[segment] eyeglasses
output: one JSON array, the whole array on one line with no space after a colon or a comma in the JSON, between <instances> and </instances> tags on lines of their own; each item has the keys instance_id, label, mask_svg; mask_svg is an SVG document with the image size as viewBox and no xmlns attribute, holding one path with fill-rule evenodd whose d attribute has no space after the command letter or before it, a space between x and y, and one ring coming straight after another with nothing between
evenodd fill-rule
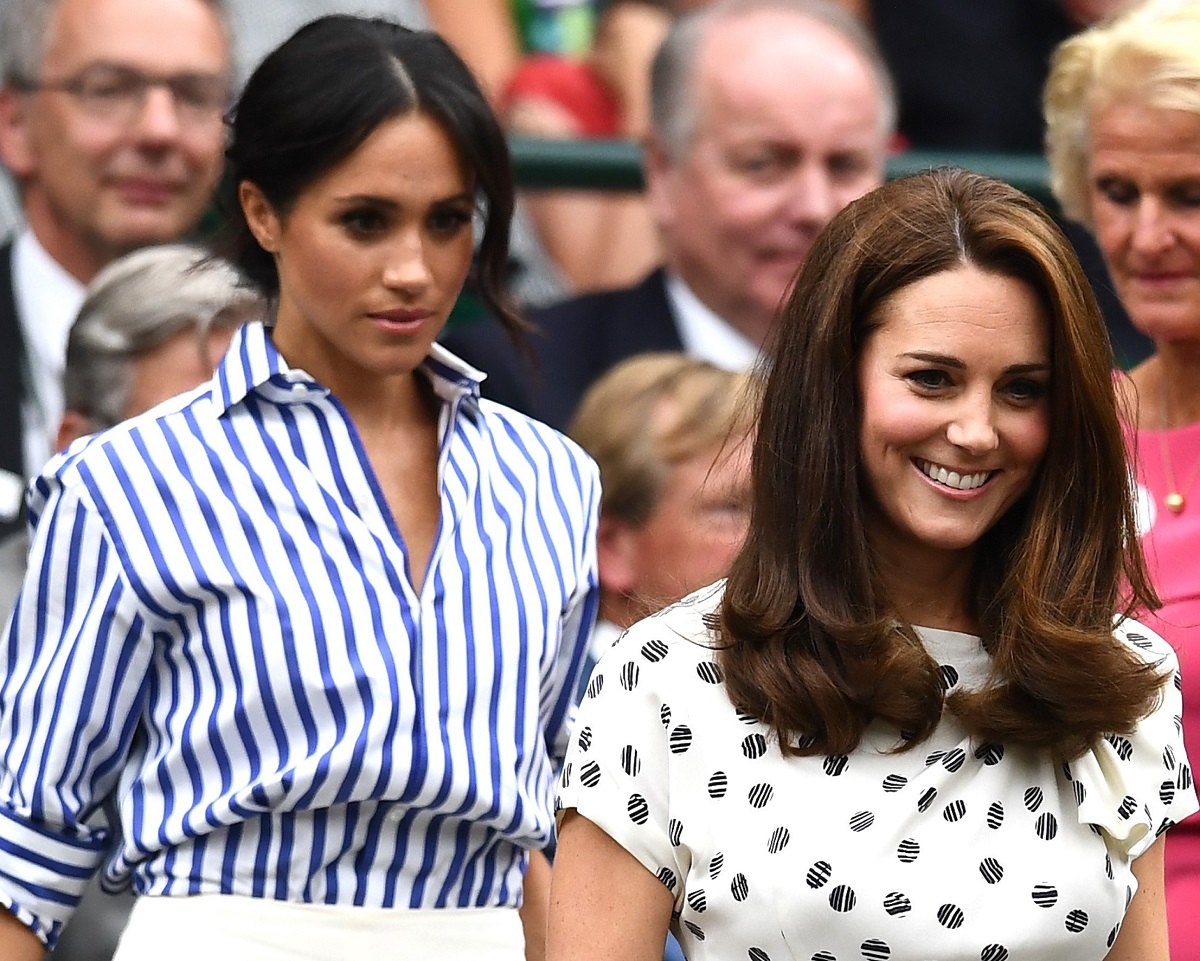
<instances>
[{"instance_id":1,"label":"eyeglasses","mask_svg":"<svg viewBox=\"0 0 1200 961\"><path fill-rule=\"evenodd\" d=\"M19 82L14 85L25 91L61 91L73 96L85 112L98 119L124 124L132 123L144 109L149 90L154 87L165 87L171 93L180 122L195 123L208 123L220 118L229 103L229 87L224 78L214 74L184 73L167 76L150 76L132 68L105 64L98 64L86 68L74 77L54 81Z\"/></svg>"}]
</instances>

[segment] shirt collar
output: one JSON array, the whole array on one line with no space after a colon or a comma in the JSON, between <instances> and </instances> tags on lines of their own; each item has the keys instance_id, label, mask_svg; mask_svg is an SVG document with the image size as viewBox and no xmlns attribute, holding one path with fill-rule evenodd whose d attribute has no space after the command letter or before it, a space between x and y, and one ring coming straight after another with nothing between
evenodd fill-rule
<instances>
[{"instance_id":1,"label":"shirt collar","mask_svg":"<svg viewBox=\"0 0 1200 961\"><path fill-rule=\"evenodd\" d=\"M314 395L325 396L330 392L303 369L290 367L274 345L264 324L256 321L245 324L236 332L228 350L214 372L213 392L218 401L219 414L223 415L253 392L277 404L304 403ZM436 342L418 369L428 378L436 395L448 404L465 398L478 399L479 385L486 375L466 363Z\"/></svg>"},{"instance_id":2,"label":"shirt collar","mask_svg":"<svg viewBox=\"0 0 1200 961\"><path fill-rule=\"evenodd\" d=\"M726 370L739 371L751 369L758 359L759 348L748 338L705 305L678 275L668 273L666 277L666 292L675 316L684 352Z\"/></svg>"}]
</instances>

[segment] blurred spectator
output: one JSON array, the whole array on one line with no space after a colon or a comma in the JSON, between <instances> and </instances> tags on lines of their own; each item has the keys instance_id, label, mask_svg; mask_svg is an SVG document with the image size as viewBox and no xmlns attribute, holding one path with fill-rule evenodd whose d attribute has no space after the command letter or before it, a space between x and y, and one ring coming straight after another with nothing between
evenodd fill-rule
<instances>
[{"instance_id":1,"label":"blurred spectator","mask_svg":"<svg viewBox=\"0 0 1200 961\"><path fill-rule=\"evenodd\" d=\"M1066 214L1094 232L1117 291L1135 327L1151 339L1154 353L1117 381L1125 397L1126 431L1138 484L1139 533L1160 607L1136 616L1173 645L1181 664L1184 742L1193 765L1200 759L1200 406L1200 1L1156 0L1071 38L1056 53L1045 93L1048 155L1053 189ZM1200 814L1194 814L1170 829L1165 846L1166 896L1172 958L1200 959ZM1162 785L1163 796L1191 787L1191 772L1181 757Z\"/></svg>"},{"instance_id":2,"label":"blurred spectator","mask_svg":"<svg viewBox=\"0 0 1200 961\"><path fill-rule=\"evenodd\" d=\"M851 14L823 0L721 0L676 21L656 56L652 77L652 123L645 158L649 205L664 242L665 264L634 287L582 296L531 315L542 331L534 343L539 369L531 370L514 355L498 327L489 323L464 326L444 338L449 348L489 373L483 393L562 428L569 421L586 387L621 359L651 350L679 350L735 370L752 364L771 327L773 316L817 235L839 209L883 181L886 144L893 128L894 107L889 76L868 33Z\"/></svg>"},{"instance_id":3,"label":"blurred spectator","mask_svg":"<svg viewBox=\"0 0 1200 961\"><path fill-rule=\"evenodd\" d=\"M0 252L0 470L9 483L0 483L0 520L11 528L18 515L20 478L38 470L49 456L63 408L60 382L68 328L84 297L84 286L106 263L137 247L176 239L194 226L205 209L220 170L224 133L221 118L230 96L230 62L223 8L217 0L8 0L0 28L0 157L18 183L26 225Z\"/></svg>"},{"instance_id":4,"label":"blurred spectator","mask_svg":"<svg viewBox=\"0 0 1200 961\"><path fill-rule=\"evenodd\" d=\"M619 630L723 576L742 543L748 525L750 437L755 414L752 374L730 372L680 353L659 352L641 355L618 364L588 389L568 433L598 462L603 490L598 539L598 557L601 597L593 654L598 656Z\"/></svg>"},{"instance_id":5,"label":"blurred spectator","mask_svg":"<svg viewBox=\"0 0 1200 961\"><path fill-rule=\"evenodd\" d=\"M184 245L165 245L137 251L115 261L97 275L69 335L64 376L67 408L57 433L60 450L86 434L115 425L209 379L237 326L262 312L265 306L257 294L240 285L238 274L226 262L207 258L202 249ZM51 957L55 961L107 961L112 955L134 897L128 893L105 895L94 879ZM24 574L28 537L23 528L0 543L0 620L6 621Z\"/></svg>"}]
</instances>

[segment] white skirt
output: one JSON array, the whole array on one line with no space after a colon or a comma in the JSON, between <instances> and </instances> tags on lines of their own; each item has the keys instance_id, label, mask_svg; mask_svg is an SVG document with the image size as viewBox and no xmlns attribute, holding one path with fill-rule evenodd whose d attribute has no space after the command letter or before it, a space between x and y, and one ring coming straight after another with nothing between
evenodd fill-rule
<instances>
[{"instance_id":1,"label":"white skirt","mask_svg":"<svg viewBox=\"0 0 1200 961\"><path fill-rule=\"evenodd\" d=\"M113 961L214 961L344 961L435 958L439 961L524 961L524 935L516 908L392 909L298 903L235 895L200 895L179 897L143 896L137 900Z\"/></svg>"}]
</instances>

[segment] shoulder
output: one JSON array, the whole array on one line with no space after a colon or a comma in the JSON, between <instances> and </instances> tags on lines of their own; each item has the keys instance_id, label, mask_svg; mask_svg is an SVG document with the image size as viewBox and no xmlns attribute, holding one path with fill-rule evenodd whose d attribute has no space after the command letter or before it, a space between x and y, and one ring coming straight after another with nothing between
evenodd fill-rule
<instances>
[{"instance_id":1,"label":"shoulder","mask_svg":"<svg viewBox=\"0 0 1200 961\"><path fill-rule=\"evenodd\" d=\"M112 475L114 489L126 483L121 465L130 465L137 462L165 465L164 441L185 430L192 431L186 425L191 418L209 411L214 418L211 385L205 384L193 390L169 399L142 414L124 421L113 427L79 439L50 459L33 483L34 498L44 503L46 493L55 488L69 489L84 483L87 479L105 475Z\"/></svg>"},{"instance_id":2,"label":"shoulder","mask_svg":"<svg viewBox=\"0 0 1200 961\"><path fill-rule=\"evenodd\" d=\"M583 503L589 510L598 507L600 485L598 468L591 456L573 440L541 421L503 404L484 398L478 398L474 403L474 422L479 432L479 441L492 451L497 468L525 486L536 486L541 483L551 484L557 497L571 489L581 491ZM475 449L474 455L478 458L483 452Z\"/></svg>"},{"instance_id":3,"label":"shoulder","mask_svg":"<svg viewBox=\"0 0 1200 961\"><path fill-rule=\"evenodd\" d=\"M1178 659L1174 650L1168 642L1158 634L1134 618L1117 618L1114 628L1114 636L1125 645L1136 652L1140 657L1148 663L1159 665L1166 670L1173 671L1178 670Z\"/></svg>"},{"instance_id":4,"label":"shoulder","mask_svg":"<svg viewBox=\"0 0 1200 961\"><path fill-rule=\"evenodd\" d=\"M530 319L549 336L561 326L571 327L586 318L594 322L626 319L636 321L648 311L653 315L661 314L669 316L663 270L656 270L638 283L629 287L587 293L531 311Z\"/></svg>"},{"instance_id":5,"label":"shoulder","mask_svg":"<svg viewBox=\"0 0 1200 961\"><path fill-rule=\"evenodd\" d=\"M609 672L622 671L628 663L661 674L664 682L669 685L682 680L688 680L700 665L713 663L716 639L709 625L710 618L718 612L724 589L724 581L719 581L639 621L627 629L621 636L601 657L597 667Z\"/></svg>"}]
</instances>

